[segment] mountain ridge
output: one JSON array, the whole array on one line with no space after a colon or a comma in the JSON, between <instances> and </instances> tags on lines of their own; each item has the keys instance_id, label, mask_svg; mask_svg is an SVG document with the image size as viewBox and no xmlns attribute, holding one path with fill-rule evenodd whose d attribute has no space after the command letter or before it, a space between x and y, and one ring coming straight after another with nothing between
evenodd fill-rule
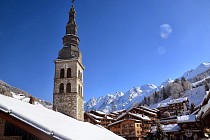
<instances>
[{"instance_id":1,"label":"mountain ridge","mask_svg":"<svg viewBox=\"0 0 210 140\"><path fill-rule=\"evenodd\" d=\"M152 84L146 84L144 85L131 88L131 89L124 93L122 92L118 92L111 94L106 95L95 98L94 97L84 104L84 107L85 111L93 110L97 110L102 111L107 113L113 111L125 109L128 109L137 104L141 103L146 98L147 101L147 97L151 96L154 92L159 91L164 87L174 82L175 81L169 78L158 86L156 86ZM180 77L183 77L190 81L191 83L196 82L209 76L210 76L210 64L209 62L207 63L202 63L197 67L186 72ZM119 94L116 98L116 93L120 93L120 97ZM142 88L144 87L148 89L143 90ZM200 76L202 78L197 78L196 76ZM204 72L208 72L208 74L207 74ZM109 99L107 103L107 98ZM176 79L180 79L182 78L178 78ZM205 73L204 74L204 75L201 74ZM194 81L193 79L194 77Z\"/></svg>"}]
</instances>

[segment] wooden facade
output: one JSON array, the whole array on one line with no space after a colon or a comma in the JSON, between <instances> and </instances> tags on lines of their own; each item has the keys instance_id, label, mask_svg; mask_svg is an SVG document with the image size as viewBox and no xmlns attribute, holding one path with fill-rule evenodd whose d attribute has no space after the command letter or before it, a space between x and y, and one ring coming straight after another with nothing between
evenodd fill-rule
<instances>
[{"instance_id":1,"label":"wooden facade","mask_svg":"<svg viewBox=\"0 0 210 140\"><path fill-rule=\"evenodd\" d=\"M195 140L199 138L202 138L203 136L203 132L202 134L200 122L196 121L194 122L189 122L179 123L180 131L179 133L180 137L181 140Z\"/></svg>"},{"instance_id":2,"label":"wooden facade","mask_svg":"<svg viewBox=\"0 0 210 140\"><path fill-rule=\"evenodd\" d=\"M50 135L45 133L39 129L35 126L32 126L28 124L22 120L16 118L0 110L0 139L7 140L31 140L29 139L38 140L56 140Z\"/></svg>"},{"instance_id":3,"label":"wooden facade","mask_svg":"<svg viewBox=\"0 0 210 140\"><path fill-rule=\"evenodd\" d=\"M152 124L156 124L155 123L158 119L158 117L157 112L153 111L147 110L145 106L144 108L142 107L135 107L137 108L133 108L127 111L135 114L142 114L149 117L151 119L152 123Z\"/></svg>"},{"instance_id":4,"label":"wooden facade","mask_svg":"<svg viewBox=\"0 0 210 140\"><path fill-rule=\"evenodd\" d=\"M106 128L107 128L107 126L113 122L114 122L114 119L111 117L109 116L112 116L99 111L88 111L90 112L85 112L84 115L84 120L85 122L89 122L93 124L98 124Z\"/></svg>"},{"instance_id":5,"label":"wooden facade","mask_svg":"<svg viewBox=\"0 0 210 140\"><path fill-rule=\"evenodd\" d=\"M108 124L108 129L120 136L121 136L127 139L128 140L140 140L147 136L147 135L150 131L150 126L151 128L152 121L149 117L142 114L135 114L130 112L126 112L126 113L120 115L115 122L109 125Z\"/></svg>"},{"instance_id":6,"label":"wooden facade","mask_svg":"<svg viewBox=\"0 0 210 140\"><path fill-rule=\"evenodd\" d=\"M157 108L160 112L159 113L161 118L166 116L163 115L165 114L163 113L168 112L170 113L170 116L175 116L182 115L187 112L189 115L190 111L188 110L189 106L189 101L187 97L183 98L173 99L166 103L159 103L157 107Z\"/></svg>"}]
</instances>

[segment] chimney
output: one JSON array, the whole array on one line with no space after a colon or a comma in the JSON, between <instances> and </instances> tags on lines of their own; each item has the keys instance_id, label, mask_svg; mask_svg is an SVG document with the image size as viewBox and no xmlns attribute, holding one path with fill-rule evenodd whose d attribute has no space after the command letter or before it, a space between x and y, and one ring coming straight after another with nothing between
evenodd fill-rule
<instances>
[{"instance_id":1,"label":"chimney","mask_svg":"<svg viewBox=\"0 0 210 140\"><path fill-rule=\"evenodd\" d=\"M30 98L29 102L30 104L34 104L35 102L35 98L31 96L28 98Z\"/></svg>"}]
</instances>

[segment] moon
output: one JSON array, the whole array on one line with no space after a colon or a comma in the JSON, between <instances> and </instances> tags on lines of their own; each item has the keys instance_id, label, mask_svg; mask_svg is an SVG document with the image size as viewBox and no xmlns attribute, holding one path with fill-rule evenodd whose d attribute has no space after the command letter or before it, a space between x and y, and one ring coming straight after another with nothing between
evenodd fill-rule
<instances>
[{"instance_id":1,"label":"moon","mask_svg":"<svg viewBox=\"0 0 210 140\"><path fill-rule=\"evenodd\" d=\"M164 39L170 38L169 37L172 32L172 27L168 24L162 24L160 27L160 37Z\"/></svg>"}]
</instances>

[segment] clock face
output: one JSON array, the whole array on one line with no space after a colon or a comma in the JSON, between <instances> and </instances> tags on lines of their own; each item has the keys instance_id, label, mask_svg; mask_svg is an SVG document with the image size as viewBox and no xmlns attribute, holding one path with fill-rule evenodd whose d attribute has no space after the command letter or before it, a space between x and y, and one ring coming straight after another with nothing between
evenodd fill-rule
<instances>
[{"instance_id":1,"label":"clock face","mask_svg":"<svg viewBox=\"0 0 210 140\"><path fill-rule=\"evenodd\" d=\"M186 130L185 132L185 136L190 137L191 137L193 133L192 132L191 130Z\"/></svg>"}]
</instances>

